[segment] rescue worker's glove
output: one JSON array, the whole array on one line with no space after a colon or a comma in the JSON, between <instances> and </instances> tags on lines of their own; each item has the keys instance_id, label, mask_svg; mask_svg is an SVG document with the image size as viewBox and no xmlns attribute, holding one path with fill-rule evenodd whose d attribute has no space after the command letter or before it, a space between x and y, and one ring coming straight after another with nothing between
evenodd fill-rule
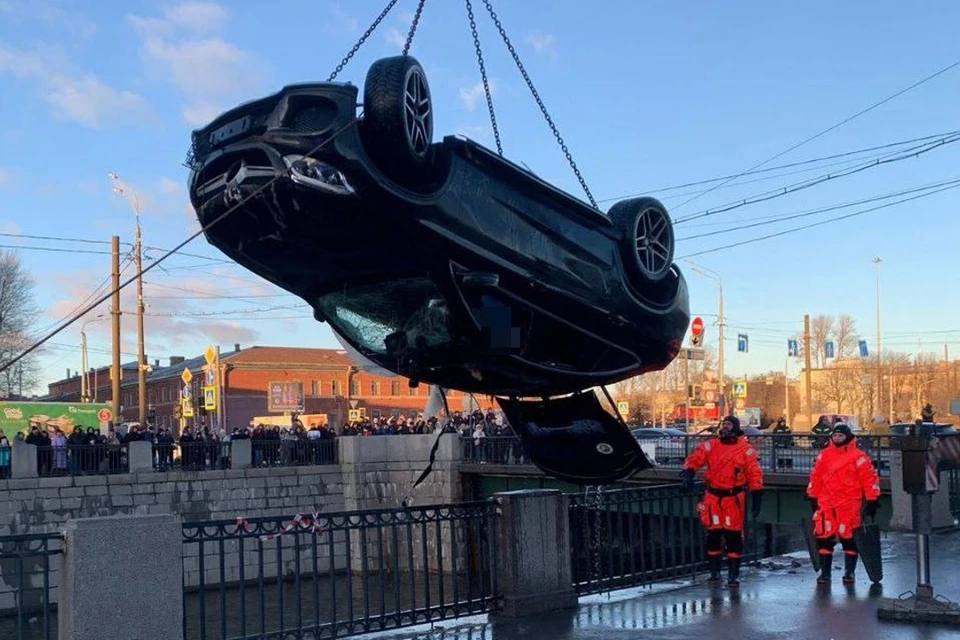
<instances>
[{"instance_id":1,"label":"rescue worker's glove","mask_svg":"<svg viewBox=\"0 0 960 640\"><path fill-rule=\"evenodd\" d=\"M751 496L751 512L753 517L756 518L760 514L762 506L763 496L762 491L755 491L750 494Z\"/></svg>"},{"instance_id":2,"label":"rescue worker's glove","mask_svg":"<svg viewBox=\"0 0 960 640\"><path fill-rule=\"evenodd\" d=\"M811 508L814 513L818 510L818 500L815 498L809 498L809 503L810 501Z\"/></svg>"},{"instance_id":3,"label":"rescue worker's glove","mask_svg":"<svg viewBox=\"0 0 960 640\"><path fill-rule=\"evenodd\" d=\"M879 508L879 500L871 500L866 502L865 513L869 518L875 518L876 515Z\"/></svg>"},{"instance_id":4,"label":"rescue worker's glove","mask_svg":"<svg viewBox=\"0 0 960 640\"><path fill-rule=\"evenodd\" d=\"M693 489L694 485L695 472L691 469L684 469L680 474L683 484L683 490L689 491Z\"/></svg>"}]
</instances>

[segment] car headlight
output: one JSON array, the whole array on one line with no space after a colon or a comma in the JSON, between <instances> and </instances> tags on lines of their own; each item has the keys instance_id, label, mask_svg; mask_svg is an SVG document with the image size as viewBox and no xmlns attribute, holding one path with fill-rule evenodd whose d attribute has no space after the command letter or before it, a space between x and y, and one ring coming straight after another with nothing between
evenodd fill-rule
<instances>
[{"instance_id":1,"label":"car headlight","mask_svg":"<svg viewBox=\"0 0 960 640\"><path fill-rule=\"evenodd\" d=\"M315 187L328 192L340 195L349 195L354 194L355 190L341 171L329 165L312 158L298 155L284 156L284 161L290 170L291 179L298 184Z\"/></svg>"}]
</instances>

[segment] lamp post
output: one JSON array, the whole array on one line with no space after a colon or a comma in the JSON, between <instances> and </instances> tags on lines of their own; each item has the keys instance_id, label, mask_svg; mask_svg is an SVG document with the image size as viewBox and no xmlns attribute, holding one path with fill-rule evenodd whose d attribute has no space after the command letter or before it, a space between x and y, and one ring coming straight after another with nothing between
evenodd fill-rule
<instances>
[{"instance_id":1,"label":"lamp post","mask_svg":"<svg viewBox=\"0 0 960 640\"><path fill-rule=\"evenodd\" d=\"M714 281L718 285L719 308L719 330L718 369L718 376L720 384L720 396L726 406L726 402L724 368L724 340L725 322L723 296L723 288L721 276L716 272L693 262L689 260L686 260L693 270L703 276Z\"/></svg>"},{"instance_id":2,"label":"lamp post","mask_svg":"<svg viewBox=\"0 0 960 640\"><path fill-rule=\"evenodd\" d=\"M138 193L121 181L120 177L114 173L108 173L108 177L115 183L113 191L125 199L132 205L136 218L135 256L137 275L137 315L138 337L138 418L141 425L146 424L147 409L146 388L146 377L147 365L144 350L144 314L142 268L142 249L140 216L141 212L140 199Z\"/></svg>"},{"instance_id":3,"label":"lamp post","mask_svg":"<svg viewBox=\"0 0 960 640\"><path fill-rule=\"evenodd\" d=\"M876 316L877 338L877 408L878 412L882 415L882 408L881 404L882 396L882 377L883 373L882 362L881 320L880 311L880 265L883 261L879 256L875 256L872 261L875 267L876 291ZM893 405L889 407L890 415L888 419L892 422Z\"/></svg>"},{"instance_id":4,"label":"lamp post","mask_svg":"<svg viewBox=\"0 0 960 640\"><path fill-rule=\"evenodd\" d=\"M87 345L86 334L85 330L87 325L104 318L103 314L99 314L85 321L81 326L81 354L82 364L81 387L81 403L87 403L90 401L90 388ZM94 390L94 395L96 394L96 390Z\"/></svg>"}]
</instances>

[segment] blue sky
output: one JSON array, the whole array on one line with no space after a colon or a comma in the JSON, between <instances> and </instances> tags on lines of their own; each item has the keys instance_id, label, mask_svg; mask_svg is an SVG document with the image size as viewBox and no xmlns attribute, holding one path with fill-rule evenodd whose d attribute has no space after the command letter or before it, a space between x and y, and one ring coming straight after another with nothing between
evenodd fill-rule
<instances>
[{"instance_id":1,"label":"blue sky","mask_svg":"<svg viewBox=\"0 0 960 640\"><path fill-rule=\"evenodd\" d=\"M745 177L689 200L706 186L664 191L664 187L740 173L960 59L955 27L960 21L960 3L810 2L790 6L766 2L584 2L568 0L495 1L495 7L594 193L606 209L619 197L644 193L662 198L676 220L915 146L907 145L838 160ZM26 239L19 234L133 242L134 220L129 203L112 193L106 172L115 172L141 196L145 245L168 249L198 228L187 201L184 159L191 132L225 109L293 82L324 79L384 5L381 0L301 2L279 11L253 1L214 3L0 0L0 234L0 245L108 252L108 245ZM872 347L875 337L873 256L881 255L885 345L902 351L960 349L958 325L952 240L960 236L959 189L799 232L694 258L722 275L729 326L726 371L732 375L782 368L788 334L801 330L803 313L851 314ZM235 265L178 255L146 276L148 357L200 354L208 342L335 347L333 335L310 319L307 306ZM429 0L412 51L427 69L435 104L435 136L463 133L493 147L468 23L462 1ZM915 158L889 163L764 202L679 223L677 237L730 229L764 219L911 189L960 177L960 144L945 144ZM959 130L960 66L766 165L770 167ZM473 0L506 154L573 194L583 194L483 9L482 0ZM21 250L24 263L36 280L37 303L44 311L36 333L77 307L109 274L109 255ZM402 0L339 77L360 85L372 60L399 52L417 1ZM677 243L680 257L849 213L849 208ZM45 382L79 366L79 323L54 338L39 360ZM716 285L687 268L693 311L707 319L707 345L715 345ZM109 324L88 324L91 365L109 362ZM127 361L135 354L135 322L125 315L123 347ZM200 256L223 258L200 238L184 250ZM750 334L750 354L736 354L736 332ZM210 295L245 297L241 300L201 299ZM135 309L129 291L120 307Z\"/></svg>"}]
</instances>

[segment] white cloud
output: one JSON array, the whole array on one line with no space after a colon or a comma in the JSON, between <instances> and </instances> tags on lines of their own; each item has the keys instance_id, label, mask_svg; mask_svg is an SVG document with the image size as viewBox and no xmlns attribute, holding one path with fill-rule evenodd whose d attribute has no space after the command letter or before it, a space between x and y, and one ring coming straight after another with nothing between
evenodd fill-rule
<instances>
[{"instance_id":1,"label":"white cloud","mask_svg":"<svg viewBox=\"0 0 960 640\"><path fill-rule=\"evenodd\" d=\"M160 181L160 191L165 195L177 195L181 193L182 189L180 183L172 179L164 177Z\"/></svg>"},{"instance_id":2,"label":"white cloud","mask_svg":"<svg viewBox=\"0 0 960 640\"><path fill-rule=\"evenodd\" d=\"M11 188L13 184L13 178L12 173L8 171L0 168L0 188Z\"/></svg>"},{"instance_id":3,"label":"white cloud","mask_svg":"<svg viewBox=\"0 0 960 640\"><path fill-rule=\"evenodd\" d=\"M4 16L2 21L16 25L28 22L41 22L52 28L66 29L69 35L79 35L82 40L89 40L97 33L97 25L87 20L81 12L74 12L41 0L0 0L0 16Z\"/></svg>"},{"instance_id":4,"label":"white cloud","mask_svg":"<svg viewBox=\"0 0 960 640\"><path fill-rule=\"evenodd\" d=\"M5 221L0 227L0 232L4 233L13 234L22 234L23 232L22 227L14 221Z\"/></svg>"},{"instance_id":5,"label":"white cloud","mask_svg":"<svg viewBox=\"0 0 960 640\"><path fill-rule=\"evenodd\" d=\"M557 37L552 34L533 34L527 37L527 43L530 44L538 55L545 55L549 56L551 60L556 60L558 56L556 45L557 43Z\"/></svg>"},{"instance_id":6,"label":"white cloud","mask_svg":"<svg viewBox=\"0 0 960 640\"><path fill-rule=\"evenodd\" d=\"M463 87L459 88L459 96L461 101L468 110L472 111L475 107L478 100L485 100L485 93L482 81L470 87L466 88ZM495 84L491 79L489 83L491 95L495 95Z\"/></svg>"},{"instance_id":7,"label":"white cloud","mask_svg":"<svg viewBox=\"0 0 960 640\"><path fill-rule=\"evenodd\" d=\"M473 140L481 142L487 142L492 139L491 130L489 126L462 125L457 128L457 132Z\"/></svg>"},{"instance_id":8,"label":"white cloud","mask_svg":"<svg viewBox=\"0 0 960 640\"><path fill-rule=\"evenodd\" d=\"M395 28L390 28L385 35L386 41L391 45L402 50L406 43L406 36L397 29Z\"/></svg>"},{"instance_id":9,"label":"white cloud","mask_svg":"<svg viewBox=\"0 0 960 640\"><path fill-rule=\"evenodd\" d=\"M113 123L135 119L143 119L151 113L144 97L130 91L117 89L101 81L93 73L78 77L70 73L67 55L60 48L40 46L29 52L0 47L0 74L7 73L21 80L37 84L44 98L52 108L52 114L56 119L73 121L95 129L107 121Z\"/></svg>"},{"instance_id":10,"label":"white cloud","mask_svg":"<svg viewBox=\"0 0 960 640\"><path fill-rule=\"evenodd\" d=\"M327 28L328 32L336 33L345 31L349 33L355 32L359 26L359 21L354 17L346 13L342 8L340 2L335 0L332 4L331 11L334 20L329 23Z\"/></svg>"},{"instance_id":11,"label":"white cloud","mask_svg":"<svg viewBox=\"0 0 960 640\"><path fill-rule=\"evenodd\" d=\"M49 87L46 98L52 107L56 118L74 121L92 128L99 128L105 121L112 123L133 119L144 119L149 113L149 107L145 99L137 94L127 91L118 90L105 84L91 74L79 80L61 76L55 76L49 79Z\"/></svg>"},{"instance_id":12,"label":"white cloud","mask_svg":"<svg viewBox=\"0 0 960 640\"><path fill-rule=\"evenodd\" d=\"M181 91L185 102L182 113L184 120L191 126L203 126L225 109L229 103L249 98L251 93L258 91L269 72L267 64L251 53L224 39L218 34L229 18L229 11L221 5L207 2L187 2L165 9L161 17L128 16L128 20L143 39L142 51L146 63Z\"/></svg>"}]
</instances>

